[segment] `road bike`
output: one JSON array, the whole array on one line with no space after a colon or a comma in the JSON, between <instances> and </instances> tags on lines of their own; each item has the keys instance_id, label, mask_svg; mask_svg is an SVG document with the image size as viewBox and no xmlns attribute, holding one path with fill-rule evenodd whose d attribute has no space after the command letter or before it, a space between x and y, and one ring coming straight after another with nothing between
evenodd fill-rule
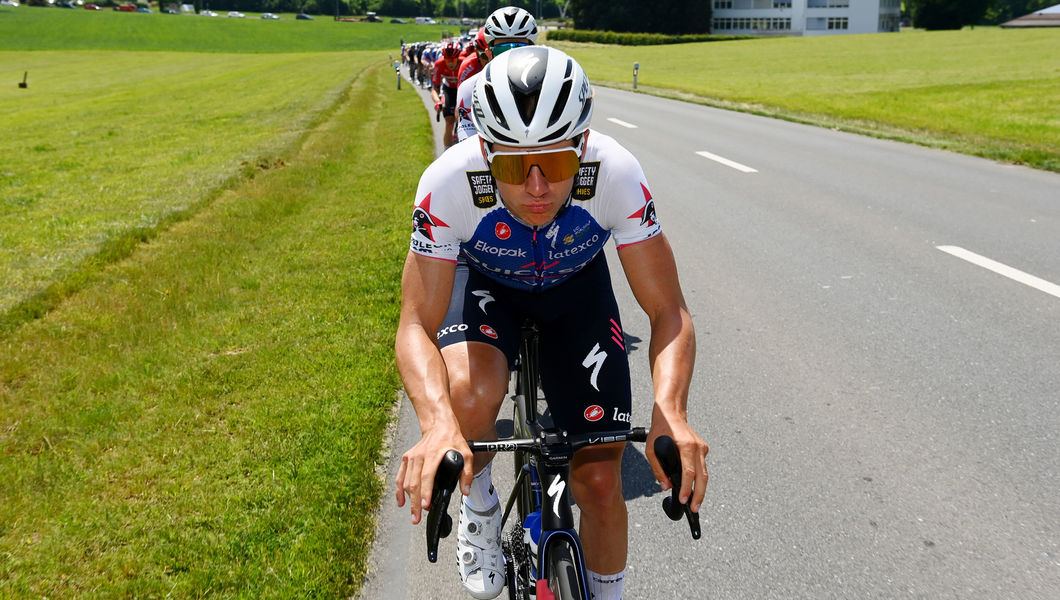
<instances>
[{"instance_id":1,"label":"road bike","mask_svg":"<svg viewBox=\"0 0 1060 600\"><path fill-rule=\"evenodd\" d=\"M512 438L486 442L468 441L471 452L513 452L516 480L505 507L502 520L502 548L505 558L505 578L509 600L586 600L590 598L583 554L568 493L569 465L576 451L589 446L625 442L646 442L647 432L641 427L620 431L574 435L550 426L538 409L540 399L537 354L537 329L531 324L525 324L523 330L518 363L514 372L515 386L513 413L514 434ZM464 463L460 453L448 451L437 471L426 527L428 561L436 562L439 539L449 535L453 524L446 510ZM663 511L674 521L686 517L693 539L701 538L698 514L677 499L681 483L680 459L675 445L668 436L660 436L654 443L655 453L673 485L672 494L663 500ZM509 523L514 508L516 517Z\"/></svg>"}]
</instances>

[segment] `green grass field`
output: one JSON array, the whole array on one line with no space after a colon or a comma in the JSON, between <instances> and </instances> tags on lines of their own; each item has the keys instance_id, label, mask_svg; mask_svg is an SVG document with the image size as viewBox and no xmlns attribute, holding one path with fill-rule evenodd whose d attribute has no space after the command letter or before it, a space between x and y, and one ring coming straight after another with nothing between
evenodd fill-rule
<instances>
[{"instance_id":1,"label":"green grass field","mask_svg":"<svg viewBox=\"0 0 1060 600\"><path fill-rule=\"evenodd\" d=\"M432 158L430 123L412 89L397 92L386 52L370 51L270 54L57 50L0 53L0 65L32 65L29 89L1 88L0 250L5 258L2 289L12 299L13 275L53 285L48 304L35 303L33 285L20 288L38 312L11 314L0 336L0 598L350 597L363 580L381 483L375 469L399 383L391 360L400 268L407 246L411 200L418 176Z\"/></svg>"},{"instance_id":2,"label":"green grass field","mask_svg":"<svg viewBox=\"0 0 1060 600\"><path fill-rule=\"evenodd\" d=\"M99 50L264 53L321 52L363 50L383 50L399 53L400 41L438 40L443 31L455 32L453 26L349 22L337 22L327 16L316 17L314 21L296 21L293 14L283 14L278 21L262 20L251 14L245 19L213 18L191 15L142 14L111 11L55 10L24 6L17 8L0 6L0 50Z\"/></svg>"},{"instance_id":3,"label":"green grass field","mask_svg":"<svg viewBox=\"0 0 1060 600\"><path fill-rule=\"evenodd\" d=\"M1060 172L1060 31L1047 29L1027 31L979 28L964 31L769 39L666 46L635 47L556 43L577 58L594 82L631 88L634 61L640 64L638 87L647 92L917 143Z\"/></svg>"},{"instance_id":4,"label":"green grass field","mask_svg":"<svg viewBox=\"0 0 1060 600\"><path fill-rule=\"evenodd\" d=\"M413 192L433 149L429 118L412 89L396 92L390 61L398 41L437 36L432 28L376 24L245 20L0 7L0 419L0 598L236 597L241 598L350 597L363 581L381 484L374 468L383 456L384 432L399 384L391 353ZM626 82L630 63L640 60L642 86L796 118L940 138L963 150L988 154L999 137L1057 160L1056 39L1040 32L969 32L757 41L662 48L570 47L596 81ZM26 70L30 87L16 88Z\"/></svg>"}]
</instances>

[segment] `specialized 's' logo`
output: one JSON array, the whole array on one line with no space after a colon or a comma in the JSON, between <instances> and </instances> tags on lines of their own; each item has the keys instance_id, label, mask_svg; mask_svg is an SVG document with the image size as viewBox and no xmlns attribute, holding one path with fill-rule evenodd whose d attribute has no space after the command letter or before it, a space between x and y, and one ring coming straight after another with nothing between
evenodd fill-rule
<instances>
[{"instance_id":1,"label":"specialized 's' logo","mask_svg":"<svg viewBox=\"0 0 1060 600\"><path fill-rule=\"evenodd\" d=\"M498 222L495 227L495 234L498 239L502 240L506 240L510 238L512 231L509 225L503 222Z\"/></svg>"},{"instance_id":2,"label":"specialized 's' logo","mask_svg":"<svg viewBox=\"0 0 1060 600\"><path fill-rule=\"evenodd\" d=\"M481 333L492 339L498 339L498 335L496 331L491 327L487 325L481 325L479 329Z\"/></svg>"},{"instance_id":3,"label":"specialized 's' logo","mask_svg":"<svg viewBox=\"0 0 1060 600\"><path fill-rule=\"evenodd\" d=\"M492 296L489 290L475 290L470 293L476 297L480 298L479 307L485 315L487 312L486 307L488 303L495 300Z\"/></svg>"},{"instance_id":4,"label":"specialized 's' logo","mask_svg":"<svg viewBox=\"0 0 1060 600\"><path fill-rule=\"evenodd\" d=\"M593 388L599 391L597 383L599 373L607 356L607 352L600 349L600 344L597 343L583 361L582 366L588 368L592 368L592 372L590 378L590 382Z\"/></svg>"},{"instance_id":5,"label":"specialized 's' logo","mask_svg":"<svg viewBox=\"0 0 1060 600\"><path fill-rule=\"evenodd\" d=\"M432 227L449 227L445 222L430 213L430 205L431 195L429 192L427 195L415 209L413 215L413 221L414 229L433 242L438 241L435 240Z\"/></svg>"},{"instance_id":6,"label":"specialized 's' logo","mask_svg":"<svg viewBox=\"0 0 1060 600\"><path fill-rule=\"evenodd\" d=\"M600 420L604 415L604 410L601 406L597 405L591 405L585 409L583 415L586 420L591 422L595 422Z\"/></svg>"}]
</instances>

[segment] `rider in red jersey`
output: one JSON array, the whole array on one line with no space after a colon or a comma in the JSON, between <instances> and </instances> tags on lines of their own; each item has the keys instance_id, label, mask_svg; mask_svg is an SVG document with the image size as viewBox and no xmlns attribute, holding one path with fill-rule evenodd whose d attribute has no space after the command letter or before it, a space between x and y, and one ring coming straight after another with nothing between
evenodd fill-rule
<instances>
[{"instance_id":1,"label":"rider in red jersey","mask_svg":"<svg viewBox=\"0 0 1060 600\"><path fill-rule=\"evenodd\" d=\"M473 44L467 46L472 49L470 54L462 60L458 73L458 84L463 82L470 77L481 71L490 58L488 55L488 48L485 38L485 29L484 27L479 30Z\"/></svg>"},{"instance_id":2,"label":"rider in red jersey","mask_svg":"<svg viewBox=\"0 0 1060 600\"><path fill-rule=\"evenodd\" d=\"M453 133L455 122L456 93L458 86L459 58L460 48L453 42L447 42L442 49L442 57L435 63L432 79L431 95L435 105L436 111L440 110L445 119L445 127L443 137L443 144L447 148L454 143Z\"/></svg>"}]
</instances>

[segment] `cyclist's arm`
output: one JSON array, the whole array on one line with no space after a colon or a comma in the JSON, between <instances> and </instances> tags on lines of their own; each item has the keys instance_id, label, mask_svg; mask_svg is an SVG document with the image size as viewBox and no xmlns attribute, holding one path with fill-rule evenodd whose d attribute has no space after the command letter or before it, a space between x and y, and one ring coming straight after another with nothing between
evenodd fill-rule
<instances>
[{"instance_id":1,"label":"cyclist's arm","mask_svg":"<svg viewBox=\"0 0 1060 600\"><path fill-rule=\"evenodd\" d=\"M411 400L421 427L422 439L403 455L396 483L396 498L399 506L404 506L407 491L411 500L412 523L417 524L430 499L435 471L446 450L455 449L464 454L465 468L461 478L461 489L466 494L472 478L471 456L450 403L447 372L436 341L436 334L445 316L452 291L456 263L423 256L410 251L407 257L402 278L402 304L395 346L396 362L407 393Z\"/></svg>"},{"instance_id":2,"label":"cyclist's arm","mask_svg":"<svg viewBox=\"0 0 1060 600\"><path fill-rule=\"evenodd\" d=\"M707 479L705 458L709 448L687 422L687 400L695 358L695 336L692 320L684 300L672 250L664 233L647 240L622 247L619 254L627 279L638 302L649 317L651 328L649 359L653 382L655 400L647 448L652 468L658 480L667 484L667 478L654 456L653 440L660 435L670 435L678 446L684 470L680 495L682 503L691 499L692 509L698 511L703 498Z\"/></svg>"}]
</instances>

